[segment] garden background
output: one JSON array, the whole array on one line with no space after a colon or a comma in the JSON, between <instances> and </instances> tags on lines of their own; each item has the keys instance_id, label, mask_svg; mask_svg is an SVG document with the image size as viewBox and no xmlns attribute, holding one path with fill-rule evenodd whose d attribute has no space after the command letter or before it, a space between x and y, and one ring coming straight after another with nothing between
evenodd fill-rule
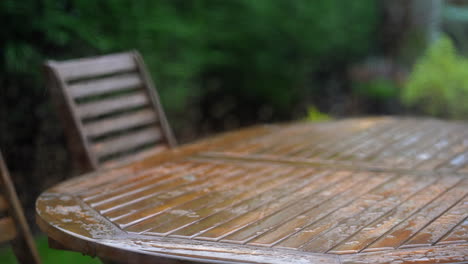
<instances>
[{"instance_id":1,"label":"garden background","mask_svg":"<svg viewBox=\"0 0 468 264\"><path fill-rule=\"evenodd\" d=\"M179 141L185 143L220 132L259 123L283 122L297 120L319 121L330 118L370 115L428 115L444 118L468 119L468 61L462 56L468 52L468 1L418 0L274 0L95 0L1 0L0 5L0 133L0 148L4 154L28 217L34 229L34 201L39 193L56 183L76 174L71 165L62 130L43 79L41 65L47 59L59 60L99 55L135 49L141 52L155 82L169 120Z\"/></svg>"}]
</instances>

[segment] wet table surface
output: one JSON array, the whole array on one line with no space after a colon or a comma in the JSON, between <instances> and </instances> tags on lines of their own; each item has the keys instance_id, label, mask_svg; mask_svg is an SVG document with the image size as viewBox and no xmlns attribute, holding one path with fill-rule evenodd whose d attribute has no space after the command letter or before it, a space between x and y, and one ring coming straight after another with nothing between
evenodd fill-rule
<instances>
[{"instance_id":1,"label":"wet table surface","mask_svg":"<svg viewBox=\"0 0 468 264\"><path fill-rule=\"evenodd\" d=\"M466 123L448 122L431 119L389 118L348 119L334 122L258 126L226 134L175 149L162 154L137 158L116 168L93 173L67 181L43 193L37 200L37 221L43 231L57 244L67 249L123 263L187 263L195 262L222 263L468 263L468 127Z\"/></svg>"}]
</instances>

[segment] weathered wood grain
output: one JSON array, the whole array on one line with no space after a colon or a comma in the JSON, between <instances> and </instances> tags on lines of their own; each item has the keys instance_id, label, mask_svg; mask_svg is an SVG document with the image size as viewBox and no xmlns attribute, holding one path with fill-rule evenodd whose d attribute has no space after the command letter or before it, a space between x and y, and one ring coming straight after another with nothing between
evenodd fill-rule
<instances>
[{"instance_id":1,"label":"weathered wood grain","mask_svg":"<svg viewBox=\"0 0 468 264\"><path fill-rule=\"evenodd\" d=\"M144 85L139 75L135 73L130 73L114 76L101 78L96 80L89 80L83 81L69 85L69 90L70 94L73 98L77 99L99 95L126 90L138 88L142 88Z\"/></svg>"},{"instance_id":2,"label":"weathered wood grain","mask_svg":"<svg viewBox=\"0 0 468 264\"><path fill-rule=\"evenodd\" d=\"M114 97L94 102L84 103L77 106L77 110L79 115L82 119L89 118L93 118L108 114L111 114L115 112L141 107L148 105L149 101L147 97L143 93L139 92L133 94Z\"/></svg>"},{"instance_id":3,"label":"weathered wood grain","mask_svg":"<svg viewBox=\"0 0 468 264\"><path fill-rule=\"evenodd\" d=\"M0 218L0 242L8 242L16 238L17 234L15 225L13 219L10 217L2 217L4 218Z\"/></svg>"},{"instance_id":4,"label":"weathered wood grain","mask_svg":"<svg viewBox=\"0 0 468 264\"><path fill-rule=\"evenodd\" d=\"M44 66L47 82L67 136L68 145L74 161L79 170L87 172L101 168L107 168L119 164L121 160L130 160L135 157L149 153L149 148L140 148L136 145L150 142L154 152L160 151L176 146L176 142L164 113L155 87L138 52L133 51L124 53L113 54L91 58L87 58L64 61L49 61ZM157 127L155 135L149 136L146 130L149 124ZM114 140L108 139L109 134L121 134ZM111 155L117 152L124 152L130 155ZM141 135L141 139L135 138Z\"/></svg>"},{"instance_id":5,"label":"weathered wood grain","mask_svg":"<svg viewBox=\"0 0 468 264\"><path fill-rule=\"evenodd\" d=\"M1 213L5 212L8 208L8 204L5 198L1 195L0 196L0 213Z\"/></svg>"},{"instance_id":6,"label":"weathered wood grain","mask_svg":"<svg viewBox=\"0 0 468 264\"><path fill-rule=\"evenodd\" d=\"M103 119L98 120L93 122L89 122L84 125L84 129L89 137L97 137L111 133L113 133L141 126L143 126L155 123L157 121L157 117L154 112L148 109L145 109L133 112L125 113L121 115L109 118Z\"/></svg>"},{"instance_id":7,"label":"weathered wood grain","mask_svg":"<svg viewBox=\"0 0 468 264\"><path fill-rule=\"evenodd\" d=\"M103 75L107 75L122 72L126 72L135 70L137 66L134 59L126 53L115 54L91 58L78 59L64 62L52 62L57 69L60 75L67 81Z\"/></svg>"},{"instance_id":8,"label":"weathered wood grain","mask_svg":"<svg viewBox=\"0 0 468 264\"><path fill-rule=\"evenodd\" d=\"M91 147L98 157L104 157L109 155L136 148L143 145L148 144L154 143L160 141L162 138L161 132L159 128L152 126L144 129L105 139L91 145Z\"/></svg>"},{"instance_id":9,"label":"weathered wood grain","mask_svg":"<svg viewBox=\"0 0 468 264\"><path fill-rule=\"evenodd\" d=\"M24 215L23 210L18 198L12 181L7 166L0 151L0 197L4 194L5 201L8 205L7 216L2 218L2 212L0 212L0 242L10 242L17 259L20 263L25 263L40 264L41 262L31 233L28 224Z\"/></svg>"},{"instance_id":10,"label":"weathered wood grain","mask_svg":"<svg viewBox=\"0 0 468 264\"><path fill-rule=\"evenodd\" d=\"M415 234L413 236L409 241L405 243L402 247L407 247L428 246L433 245L442 239L444 235L448 234L451 230L460 224L465 220L466 216L466 212L468 212L468 197L466 197L460 201L452 207L430 223L421 230Z\"/></svg>"},{"instance_id":11,"label":"weathered wood grain","mask_svg":"<svg viewBox=\"0 0 468 264\"><path fill-rule=\"evenodd\" d=\"M468 252L467 209L467 175L460 168L466 165L461 157L468 137L467 124L429 119L376 118L347 120L313 124L306 123L247 129L122 164L117 168L87 175L62 184L41 195L37 204L38 223L49 236L74 250L108 259L131 263L136 260L175 263L179 261L217 263L464 263ZM420 166L434 158L438 161L431 167Z\"/></svg>"}]
</instances>

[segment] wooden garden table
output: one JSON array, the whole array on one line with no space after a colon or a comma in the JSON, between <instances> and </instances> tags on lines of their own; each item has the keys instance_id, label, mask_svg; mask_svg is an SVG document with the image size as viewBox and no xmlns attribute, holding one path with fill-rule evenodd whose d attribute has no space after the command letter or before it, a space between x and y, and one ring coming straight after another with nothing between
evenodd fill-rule
<instances>
[{"instance_id":1,"label":"wooden garden table","mask_svg":"<svg viewBox=\"0 0 468 264\"><path fill-rule=\"evenodd\" d=\"M37 200L37 221L54 246L121 263L419 263L455 263L468 261L468 124L425 119L381 118L350 119L330 122L260 126L229 133L152 156L140 157L114 168L89 174L65 182L43 193Z\"/></svg>"}]
</instances>

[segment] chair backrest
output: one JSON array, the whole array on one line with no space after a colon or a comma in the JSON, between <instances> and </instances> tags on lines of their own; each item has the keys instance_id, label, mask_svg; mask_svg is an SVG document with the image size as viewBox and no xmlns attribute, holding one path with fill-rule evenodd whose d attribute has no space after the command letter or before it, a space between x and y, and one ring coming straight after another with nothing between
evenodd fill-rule
<instances>
[{"instance_id":1,"label":"chair backrest","mask_svg":"<svg viewBox=\"0 0 468 264\"><path fill-rule=\"evenodd\" d=\"M69 146L74 160L82 171L94 170L135 154L145 151L149 148L160 150L175 146L176 142L161 105L154 85L141 57L138 52L134 51L89 58L84 58L58 62L49 60L45 65L46 79L65 129Z\"/></svg>"},{"instance_id":2,"label":"chair backrest","mask_svg":"<svg viewBox=\"0 0 468 264\"><path fill-rule=\"evenodd\" d=\"M20 263L40 263L40 259L28 225L11 179L2 155L0 151L0 242L11 242L15 255Z\"/></svg>"}]
</instances>

